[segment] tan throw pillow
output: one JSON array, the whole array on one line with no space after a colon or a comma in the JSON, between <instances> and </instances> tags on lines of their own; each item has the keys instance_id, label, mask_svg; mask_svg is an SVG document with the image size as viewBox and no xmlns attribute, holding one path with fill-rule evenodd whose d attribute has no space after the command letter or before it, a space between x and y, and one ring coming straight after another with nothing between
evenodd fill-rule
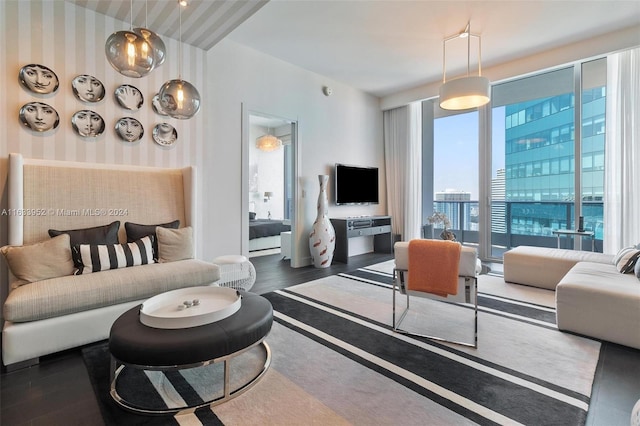
<instances>
[{"instance_id":1,"label":"tan throw pillow","mask_svg":"<svg viewBox=\"0 0 640 426\"><path fill-rule=\"evenodd\" d=\"M0 248L0 252L3 254L12 273L15 277L22 281L22 284L73 274L74 266L71 253L70 244L70 238L68 234L60 234L62 235L41 242L22 246L5 246Z\"/></svg>"},{"instance_id":2,"label":"tan throw pillow","mask_svg":"<svg viewBox=\"0 0 640 426\"><path fill-rule=\"evenodd\" d=\"M157 227L156 232L158 243L158 262L163 263L193 258L193 231L191 227L186 227L177 229L173 229L161 227Z\"/></svg>"}]
</instances>

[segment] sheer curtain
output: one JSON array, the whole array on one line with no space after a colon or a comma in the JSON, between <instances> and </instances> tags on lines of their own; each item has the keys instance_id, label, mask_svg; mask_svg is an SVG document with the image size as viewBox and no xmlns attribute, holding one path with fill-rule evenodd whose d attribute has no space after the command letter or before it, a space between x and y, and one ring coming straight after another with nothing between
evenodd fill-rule
<instances>
[{"instance_id":1,"label":"sheer curtain","mask_svg":"<svg viewBox=\"0 0 640 426\"><path fill-rule=\"evenodd\" d=\"M422 136L421 103L417 102L409 105L384 112L384 138L387 198L389 215L392 216L392 225L393 233L400 235L403 241L421 237L421 142Z\"/></svg>"},{"instance_id":2,"label":"sheer curtain","mask_svg":"<svg viewBox=\"0 0 640 426\"><path fill-rule=\"evenodd\" d=\"M607 60L607 85L605 167L604 231L603 252L614 254L621 248L640 243L640 80L640 47L609 56Z\"/></svg>"}]
</instances>

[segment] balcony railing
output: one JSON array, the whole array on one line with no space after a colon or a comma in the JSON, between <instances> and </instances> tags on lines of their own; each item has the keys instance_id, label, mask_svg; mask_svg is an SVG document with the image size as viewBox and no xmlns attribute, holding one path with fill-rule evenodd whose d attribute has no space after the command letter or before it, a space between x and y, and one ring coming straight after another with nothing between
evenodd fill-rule
<instances>
[{"instance_id":1,"label":"balcony railing","mask_svg":"<svg viewBox=\"0 0 640 426\"><path fill-rule=\"evenodd\" d=\"M578 225L574 224L574 203L570 201L564 202L547 202L495 201L491 207L491 220L492 226L491 235L492 257L499 258L504 251L522 245L546 247L557 247L558 238L551 232L556 229L576 229ZM450 229L455 233L458 241L469 244L479 244L479 207L477 201L435 201L433 210L446 213L451 223ZM602 252L603 224L603 203L599 201L583 201L582 208L585 229L595 232L595 246L596 251ZM443 225L424 225L424 236L428 238L438 238ZM573 248L572 239L561 237L561 248ZM591 243L586 241L582 243L583 250L591 250Z\"/></svg>"}]
</instances>

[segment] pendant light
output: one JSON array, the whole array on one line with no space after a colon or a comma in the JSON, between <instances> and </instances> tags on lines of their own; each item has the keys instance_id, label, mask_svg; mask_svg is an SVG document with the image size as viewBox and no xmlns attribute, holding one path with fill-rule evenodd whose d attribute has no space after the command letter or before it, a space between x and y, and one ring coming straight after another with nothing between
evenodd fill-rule
<instances>
[{"instance_id":1,"label":"pendant light","mask_svg":"<svg viewBox=\"0 0 640 426\"><path fill-rule=\"evenodd\" d=\"M485 77L481 76L481 41L480 36L470 32L470 24L468 23L466 29L460 33L446 38L443 43L443 83L440 89L440 108L448 110L463 110L478 107L484 105L490 101L490 85L489 80ZM466 76L446 81L446 43L455 39L466 39L467 43L467 72ZM474 37L478 39L478 70L477 75L471 75L470 68L470 51L471 49L470 40Z\"/></svg>"},{"instance_id":2,"label":"pendant light","mask_svg":"<svg viewBox=\"0 0 640 426\"><path fill-rule=\"evenodd\" d=\"M282 141L273 135L267 134L256 139L256 147L261 150L266 152L270 152L279 149L282 145Z\"/></svg>"},{"instance_id":3,"label":"pendant light","mask_svg":"<svg viewBox=\"0 0 640 426\"><path fill-rule=\"evenodd\" d=\"M163 42L155 33L145 28L139 28L133 29L133 0L130 0L130 7L131 18L129 31L118 31L109 36L105 44L105 53L108 61L117 72L129 77L139 78L147 75L157 66L161 64L164 60L166 50Z\"/></svg>"},{"instance_id":4,"label":"pendant light","mask_svg":"<svg viewBox=\"0 0 640 426\"><path fill-rule=\"evenodd\" d=\"M160 37L152 31L148 29L148 21L147 0L145 0L145 28L134 28L133 32L142 36L146 43L146 44L142 43L142 55L151 55L153 58L155 68L163 64L166 57L166 46Z\"/></svg>"},{"instance_id":5,"label":"pendant light","mask_svg":"<svg viewBox=\"0 0 640 426\"><path fill-rule=\"evenodd\" d=\"M194 116L198 111L200 107L200 95L196 88L190 83L182 79L181 75L182 67L182 44L181 37L182 33L181 22L182 11L181 6L187 6L182 2L185 0L178 0L180 14L179 17L179 72L178 79L170 80L164 83L160 89L158 95L161 107L165 113L174 118L179 119L188 119Z\"/></svg>"}]
</instances>

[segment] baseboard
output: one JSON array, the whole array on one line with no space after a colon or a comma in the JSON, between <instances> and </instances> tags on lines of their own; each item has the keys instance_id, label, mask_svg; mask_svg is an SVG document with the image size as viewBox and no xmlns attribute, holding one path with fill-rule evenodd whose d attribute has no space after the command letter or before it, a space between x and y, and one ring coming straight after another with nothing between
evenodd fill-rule
<instances>
[{"instance_id":1,"label":"baseboard","mask_svg":"<svg viewBox=\"0 0 640 426\"><path fill-rule=\"evenodd\" d=\"M41 358L38 357L30 359L11 364L7 366L3 364L1 370L3 374L12 372L39 364L40 359Z\"/></svg>"}]
</instances>

